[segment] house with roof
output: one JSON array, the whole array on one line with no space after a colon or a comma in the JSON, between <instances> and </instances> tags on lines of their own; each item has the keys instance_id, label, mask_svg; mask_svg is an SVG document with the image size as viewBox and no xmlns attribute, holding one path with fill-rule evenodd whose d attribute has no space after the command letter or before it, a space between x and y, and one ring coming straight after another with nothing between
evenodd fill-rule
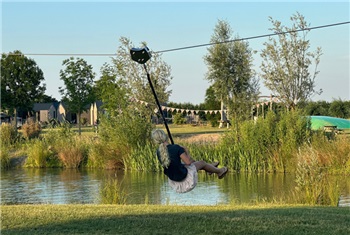
<instances>
[{"instance_id":1,"label":"house with roof","mask_svg":"<svg viewBox=\"0 0 350 235\"><path fill-rule=\"evenodd\" d=\"M48 122L52 119L57 119L57 110L59 103L57 102L53 102L49 103L35 103L33 108L35 119L36 121L41 122Z\"/></svg>"},{"instance_id":2,"label":"house with roof","mask_svg":"<svg viewBox=\"0 0 350 235\"><path fill-rule=\"evenodd\" d=\"M58 115L57 116L57 121L61 122L65 121L69 121L71 123L78 123L77 120L77 114L75 113L70 112L66 104L60 101L57 110Z\"/></svg>"},{"instance_id":3,"label":"house with roof","mask_svg":"<svg viewBox=\"0 0 350 235\"><path fill-rule=\"evenodd\" d=\"M35 103L33 109L35 116L35 120L41 122L49 122L52 118L60 122L67 121L71 123L78 123L77 114L70 112L66 104L62 102L53 102L51 103ZM86 120L86 125L94 125L98 118L98 114L104 111L101 109L102 101L97 101L86 106L86 110L81 114L81 118Z\"/></svg>"},{"instance_id":4,"label":"house with roof","mask_svg":"<svg viewBox=\"0 0 350 235\"><path fill-rule=\"evenodd\" d=\"M101 107L102 107L102 101L97 101L91 104L86 107L87 109L81 115L82 120L84 117L87 121L87 125L93 125L97 122L98 116L99 113L103 113L104 112Z\"/></svg>"}]
</instances>

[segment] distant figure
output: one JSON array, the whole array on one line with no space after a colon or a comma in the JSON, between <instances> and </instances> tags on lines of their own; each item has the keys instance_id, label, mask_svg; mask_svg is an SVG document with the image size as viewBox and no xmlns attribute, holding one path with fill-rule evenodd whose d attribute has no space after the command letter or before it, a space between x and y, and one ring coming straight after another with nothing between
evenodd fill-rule
<instances>
[{"instance_id":1,"label":"distant figure","mask_svg":"<svg viewBox=\"0 0 350 235\"><path fill-rule=\"evenodd\" d=\"M98 131L99 119L98 119L94 122L95 132L97 135Z\"/></svg>"},{"instance_id":2,"label":"distant figure","mask_svg":"<svg viewBox=\"0 0 350 235\"><path fill-rule=\"evenodd\" d=\"M200 161L196 161L192 159L187 149L186 148L176 144L169 144L167 134L163 130L157 129L152 132L152 138L155 143L159 144L159 148L157 150L157 156L159 161L163 167L164 171L164 174L168 176L168 180L170 185L175 191L179 193L183 193L191 191L196 185L198 181L197 171L204 170L209 173L216 173L219 179L221 179L225 176L228 171L228 167L217 168L218 163L209 164L202 160Z\"/></svg>"}]
</instances>

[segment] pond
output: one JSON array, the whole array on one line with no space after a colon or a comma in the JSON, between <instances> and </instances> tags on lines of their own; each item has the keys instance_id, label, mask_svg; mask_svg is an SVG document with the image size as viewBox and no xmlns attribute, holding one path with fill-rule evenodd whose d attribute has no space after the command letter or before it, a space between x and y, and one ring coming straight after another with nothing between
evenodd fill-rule
<instances>
[{"instance_id":1,"label":"pond","mask_svg":"<svg viewBox=\"0 0 350 235\"><path fill-rule=\"evenodd\" d=\"M1 170L1 204L92 204L111 203L116 202L116 197L120 201L126 204L167 204L190 205L210 205L236 203L246 203L263 200L270 201L282 198L290 193L295 188L295 176L291 174L244 174L231 173L221 180L217 179L214 175L210 176L201 171L199 174L199 182L196 188L190 192L185 194L177 194L170 188L164 175L160 173L144 172L132 172L83 169L34 169L20 168L22 169Z\"/></svg>"}]
</instances>

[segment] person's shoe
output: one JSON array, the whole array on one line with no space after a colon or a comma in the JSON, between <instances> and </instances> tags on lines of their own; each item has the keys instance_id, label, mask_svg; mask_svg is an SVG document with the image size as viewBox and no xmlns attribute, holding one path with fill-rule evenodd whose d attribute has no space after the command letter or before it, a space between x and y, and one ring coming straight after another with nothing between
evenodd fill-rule
<instances>
[{"instance_id":1,"label":"person's shoe","mask_svg":"<svg viewBox=\"0 0 350 235\"><path fill-rule=\"evenodd\" d=\"M227 167L223 167L224 171L219 175L218 176L219 179L225 178L224 177L227 173L228 172L228 168Z\"/></svg>"}]
</instances>

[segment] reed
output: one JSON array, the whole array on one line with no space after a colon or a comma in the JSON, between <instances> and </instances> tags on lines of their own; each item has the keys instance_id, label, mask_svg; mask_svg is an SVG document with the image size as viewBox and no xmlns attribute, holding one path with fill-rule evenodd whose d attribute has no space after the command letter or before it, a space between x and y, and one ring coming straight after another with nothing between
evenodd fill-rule
<instances>
[{"instance_id":1,"label":"reed","mask_svg":"<svg viewBox=\"0 0 350 235\"><path fill-rule=\"evenodd\" d=\"M39 123L34 121L30 119L29 122L26 123L22 125L22 131L23 137L27 139L38 138L40 134L42 129Z\"/></svg>"},{"instance_id":2,"label":"reed","mask_svg":"<svg viewBox=\"0 0 350 235\"><path fill-rule=\"evenodd\" d=\"M332 178L328 172L328 168L323 163L318 151L309 146L305 146L299 151L298 156L298 160L296 172L296 181L297 185L295 189L295 195L296 201L303 203L314 205L318 204L323 205L331 205L336 206L340 195L340 190L337 181L332 179Z\"/></svg>"},{"instance_id":3,"label":"reed","mask_svg":"<svg viewBox=\"0 0 350 235\"><path fill-rule=\"evenodd\" d=\"M84 157L82 150L79 146L66 146L68 147L63 147L63 148L59 150L58 155L59 158L62 162L65 168L76 168L80 167Z\"/></svg>"},{"instance_id":4,"label":"reed","mask_svg":"<svg viewBox=\"0 0 350 235\"><path fill-rule=\"evenodd\" d=\"M8 123L2 123L0 126L0 133L1 137L0 140L1 146L10 146L15 143L18 138L17 132L14 126Z\"/></svg>"},{"instance_id":5,"label":"reed","mask_svg":"<svg viewBox=\"0 0 350 235\"><path fill-rule=\"evenodd\" d=\"M52 154L49 147L45 141L42 141L38 139L34 139L27 142L27 158L26 162L24 166L27 167L33 167L42 168L47 166L47 161L50 157Z\"/></svg>"},{"instance_id":6,"label":"reed","mask_svg":"<svg viewBox=\"0 0 350 235\"><path fill-rule=\"evenodd\" d=\"M100 188L101 196L101 203L104 204L126 204L127 198L127 194L118 178L107 177L102 183Z\"/></svg>"},{"instance_id":7,"label":"reed","mask_svg":"<svg viewBox=\"0 0 350 235\"><path fill-rule=\"evenodd\" d=\"M6 145L2 145L0 151L0 161L1 169L6 169L10 167L10 159L9 150L7 146Z\"/></svg>"},{"instance_id":8,"label":"reed","mask_svg":"<svg viewBox=\"0 0 350 235\"><path fill-rule=\"evenodd\" d=\"M94 168L113 169L117 169L124 168L123 158L122 155L122 151L114 143L102 141L100 140L94 140L89 147L87 165L87 167Z\"/></svg>"},{"instance_id":9,"label":"reed","mask_svg":"<svg viewBox=\"0 0 350 235\"><path fill-rule=\"evenodd\" d=\"M141 171L151 171L158 172L162 170L161 166L158 161L156 154L156 148L157 148L154 144L150 143L145 144L147 145L137 145L137 147L133 149L132 150L130 154L126 157L124 159L124 165L125 165L127 169Z\"/></svg>"}]
</instances>

